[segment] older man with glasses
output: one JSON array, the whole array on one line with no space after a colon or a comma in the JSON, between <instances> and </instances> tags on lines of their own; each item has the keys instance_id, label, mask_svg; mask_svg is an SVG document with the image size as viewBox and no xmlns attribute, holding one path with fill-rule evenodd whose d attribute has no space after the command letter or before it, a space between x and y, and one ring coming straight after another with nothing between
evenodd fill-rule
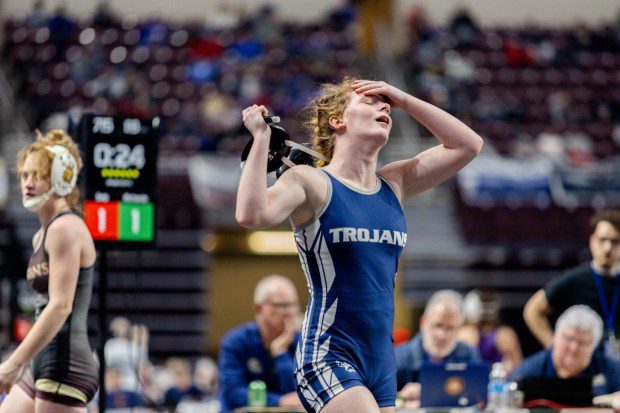
<instances>
[{"instance_id":1,"label":"older man with glasses","mask_svg":"<svg viewBox=\"0 0 620 413\"><path fill-rule=\"evenodd\" d=\"M421 387L418 381L419 372L423 363L465 362L476 361L480 359L477 349L469 346L458 340L458 331L463 322L462 305L463 301L462 297L458 292L451 290L441 290L434 293L428 301L420 321L420 332L412 339L406 343L396 346L395 351L397 367L397 377L398 397L402 399L405 407L415 408L419 407Z\"/></svg>"},{"instance_id":2,"label":"older man with glasses","mask_svg":"<svg viewBox=\"0 0 620 413\"><path fill-rule=\"evenodd\" d=\"M224 337L221 344L219 356L220 381L219 396L223 413L248 404L247 392L249 383L254 380L262 380L267 386L267 406L296 407L302 406L296 393L293 374L294 366L294 356L299 336L298 328L299 302L297 292L293 283L287 278L280 275L271 275L262 279L255 288L254 295L255 320L235 328Z\"/></svg>"},{"instance_id":3,"label":"older man with glasses","mask_svg":"<svg viewBox=\"0 0 620 413\"><path fill-rule=\"evenodd\" d=\"M603 322L599 315L592 309L584 305L575 305L566 310L558 319L553 337L551 349L545 349L525 359L519 367L511 374L510 379L518 381L528 378L537 377L556 377L565 379L584 376L596 378L593 382L593 395L605 397L595 398L595 402L611 402L615 395L609 394L620 391L620 362L600 352L594 352L603 335Z\"/></svg>"}]
</instances>

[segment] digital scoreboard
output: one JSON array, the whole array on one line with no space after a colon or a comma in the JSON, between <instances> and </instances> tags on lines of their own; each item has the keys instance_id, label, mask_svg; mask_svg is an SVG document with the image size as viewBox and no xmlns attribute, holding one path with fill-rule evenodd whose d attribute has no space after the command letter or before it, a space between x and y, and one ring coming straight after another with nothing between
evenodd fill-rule
<instances>
[{"instance_id":1,"label":"digital scoreboard","mask_svg":"<svg viewBox=\"0 0 620 413\"><path fill-rule=\"evenodd\" d=\"M85 221L95 241L101 245L109 245L130 243L136 246L154 243L156 224L155 218L157 178L157 134L159 123L159 118L147 120L114 116L105 116L85 114L78 125L84 156L85 186L85 197L84 211Z\"/></svg>"}]
</instances>

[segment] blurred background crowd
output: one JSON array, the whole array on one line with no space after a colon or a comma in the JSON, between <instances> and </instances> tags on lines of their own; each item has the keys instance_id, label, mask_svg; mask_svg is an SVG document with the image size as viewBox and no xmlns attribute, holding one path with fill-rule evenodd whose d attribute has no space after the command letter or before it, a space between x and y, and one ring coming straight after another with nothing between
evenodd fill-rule
<instances>
[{"instance_id":1,"label":"blurred background crowd","mask_svg":"<svg viewBox=\"0 0 620 413\"><path fill-rule=\"evenodd\" d=\"M35 128L65 127L85 113L161 119L159 172L158 239L155 251L110 251L109 325L113 338L106 343L108 406L162 406L182 412L181 401L219 412L217 359L222 338L231 328L256 316L251 296L257 281L271 272L290 276L303 302L308 295L288 227L265 233L242 231L232 220L240 154L249 139L242 126L240 111L251 103L262 104L279 117L294 141L305 142L309 135L298 116L319 85L348 75L383 79L452 113L485 138L485 152L453 180L405 205L411 239L403 256L397 282L395 340L404 342L416 335L427 299L446 287L464 294L485 286L478 300L487 313L462 320L475 329L463 329L460 337L469 344L503 325L511 343L506 362L514 366L541 347L522 319L523 308L532 295L563 270L591 259L589 218L597 211L620 207L620 8L603 0L584 15L585 0L570 0L575 14L557 22L552 12L531 11L513 19L489 18L476 2L450 3L439 19L436 6L420 1L331 1L320 14L305 12L313 4L298 0L295 18L281 14L281 4L266 2L212 2L200 16L167 15L162 12L129 13L113 1L93 2L88 13L71 2L37 0L15 5L0 0L0 187L1 347L6 353L25 336L31 321L34 297L23 277L36 223L22 211L11 171L17 149L30 139ZM429 132L409 119L395 118L395 128L380 161L385 163L433 144ZM96 338L97 302L93 300L91 331Z\"/></svg>"}]
</instances>

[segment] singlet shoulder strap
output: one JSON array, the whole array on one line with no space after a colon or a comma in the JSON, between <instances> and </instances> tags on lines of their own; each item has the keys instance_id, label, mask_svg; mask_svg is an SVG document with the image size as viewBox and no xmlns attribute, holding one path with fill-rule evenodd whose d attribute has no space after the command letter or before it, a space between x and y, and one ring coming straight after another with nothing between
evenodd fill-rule
<instances>
[{"instance_id":1,"label":"singlet shoulder strap","mask_svg":"<svg viewBox=\"0 0 620 413\"><path fill-rule=\"evenodd\" d=\"M59 212L55 214L45 228L44 231L40 246L39 248L45 248L45 243L47 232L49 227L54 221L62 216L70 214L79 215L77 216L82 217L80 213L74 210L65 210Z\"/></svg>"},{"instance_id":2,"label":"singlet shoulder strap","mask_svg":"<svg viewBox=\"0 0 620 413\"><path fill-rule=\"evenodd\" d=\"M403 211L404 209L404 202L402 198L398 196L398 193L395 188L390 181L378 172L376 174L380 181L384 183L387 190L392 193L395 198Z\"/></svg>"}]
</instances>

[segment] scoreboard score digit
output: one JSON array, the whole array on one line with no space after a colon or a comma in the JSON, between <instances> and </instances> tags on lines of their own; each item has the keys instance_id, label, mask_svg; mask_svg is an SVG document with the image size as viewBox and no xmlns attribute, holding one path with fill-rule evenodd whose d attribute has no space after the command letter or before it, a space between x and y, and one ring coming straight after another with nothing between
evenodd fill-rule
<instances>
[{"instance_id":1,"label":"scoreboard score digit","mask_svg":"<svg viewBox=\"0 0 620 413\"><path fill-rule=\"evenodd\" d=\"M85 153L85 169L86 187L84 213L86 223L93 237L98 244L109 245L116 243L130 243L135 247L141 244L152 244L155 239L155 225L157 166L157 132L160 119L146 120L113 116L103 116L88 114L81 119L78 129L81 136Z\"/></svg>"}]
</instances>

